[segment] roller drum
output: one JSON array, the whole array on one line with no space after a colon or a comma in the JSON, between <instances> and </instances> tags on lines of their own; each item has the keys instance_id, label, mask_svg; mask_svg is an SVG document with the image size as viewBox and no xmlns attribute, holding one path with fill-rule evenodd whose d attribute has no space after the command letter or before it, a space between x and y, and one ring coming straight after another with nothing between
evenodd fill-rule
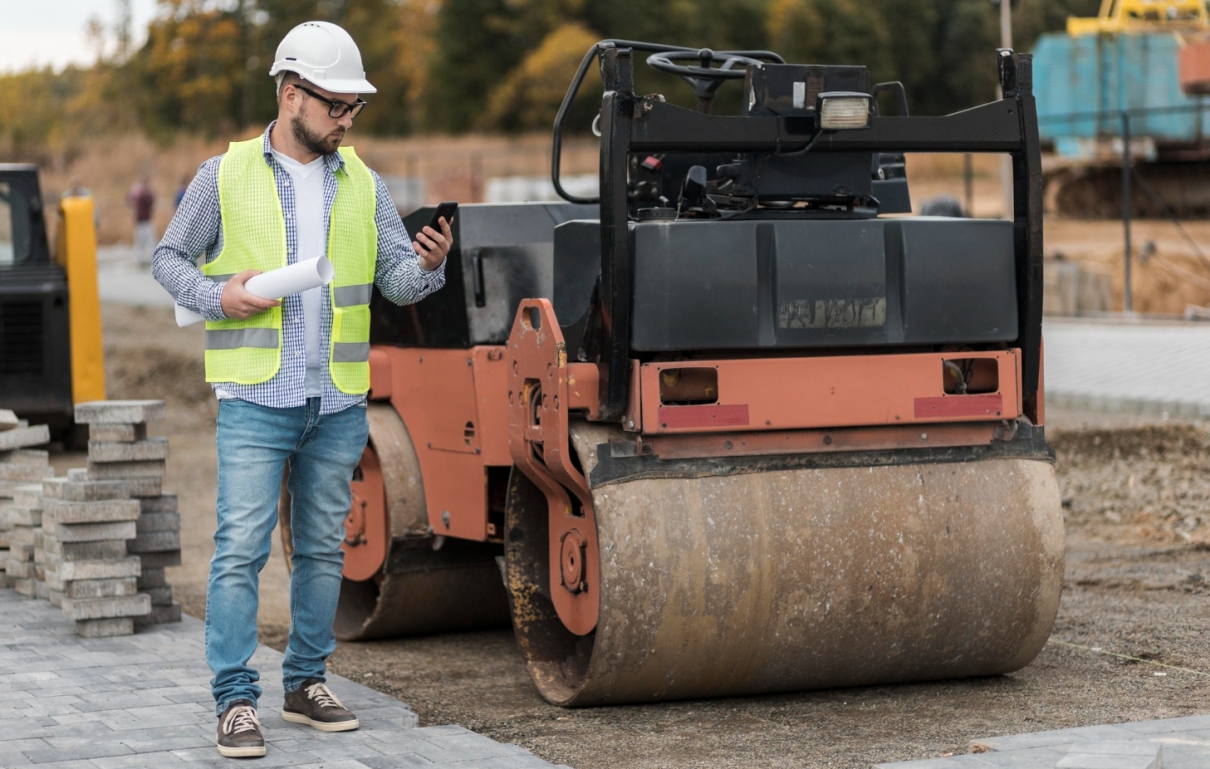
<instances>
[{"instance_id":1,"label":"roller drum","mask_svg":"<svg viewBox=\"0 0 1210 769\"><path fill-rule=\"evenodd\" d=\"M366 581L343 578L334 629L338 639L346 641L472 630L507 625L509 616L497 562L498 546L449 540L432 536L428 523L421 470L409 433L398 413L388 404L371 403L368 407L369 445L380 468L386 509L386 557L377 574ZM279 515L281 534L288 567L293 552L288 489L284 481Z\"/></svg>"},{"instance_id":2,"label":"roller drum","mask_svg":"<svg viewBox=\"0 0 1210 769\"><path fill-rule=\"evenodd\" d=\"M548 701L569 706L668 700L1005 674L1029 664L1045 644L1057 613L1063 573L1063 531L1060 500L1051 462L1038 459L1002 458L977 461L790 470L619 481L591 487L600 551L600 610L597 628L586 637L572 637L544 612L540 584L541 558L524 544L542 516L521 511L538 500L525 478L514 478L508 530L523 537L507 544L514 620L533 678ZM602 430L582 427L574 433L575 446L590 478Z\"/></svg>"}]
</instances>

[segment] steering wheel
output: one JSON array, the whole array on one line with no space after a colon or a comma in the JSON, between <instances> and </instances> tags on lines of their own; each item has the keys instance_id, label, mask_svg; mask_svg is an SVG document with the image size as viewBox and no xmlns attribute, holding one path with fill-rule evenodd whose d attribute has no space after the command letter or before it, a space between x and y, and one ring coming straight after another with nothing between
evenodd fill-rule
<instances>
[{"instance_id":1,"label":"steering wheel","mask_svg":"<svg viewBox=\"0 0 1210 769\"><path fill-rule=\"evenodd\" d=\"M699 101L699 110L708 113L715 93L725 80L745 78L746 66L763 64L759 60L739 54L725 52L717 53L707 47L696 51L672 51L652 54L647 60L648 65L657 70L680 76L693 86ZM698 66L677 63L694 60ZM718 67L710 66L715 62L722 62ZM736 69L737 64L742 68Z\"/></svg>"}]
</instances>

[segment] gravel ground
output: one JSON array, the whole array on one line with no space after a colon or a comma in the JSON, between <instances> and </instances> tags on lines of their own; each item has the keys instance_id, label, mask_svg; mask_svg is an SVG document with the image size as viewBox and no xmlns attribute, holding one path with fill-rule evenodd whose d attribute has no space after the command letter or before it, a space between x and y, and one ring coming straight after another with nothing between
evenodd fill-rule
<instances>
[{"instance_id":1,"label":"gravel ground","mask_svg":"<svg viewBox=\"0 0 1210 769\"><path fill-rule=\"evenodd\" d=\"M1009 676L953 682L565 711L545 704L534 692L509 630L341 645L331 660L332 670L400 698L417 710L423 724L458 723L494 738L520 744L546 759L582 769L680 767L871 767L872 763L964 753L970 739L1000 734L1185 715L1210 710L1210 649L1204 640L1210 627L1205 591L1210 574L1209 433L1199 424L1153 422L1137 417L1054 411L1048 416L1068 524L1068 560L1064 595L1052 640L1032 665ZM167 311L108 305L104 312L110 397L167 397L170 416L152 431L170 437L172 451L165 488L181 494L184 564L169 574L186 612L202 617L214 519L214 405L201 381L201 330L175 328ZM285 637L287 577L277 553L262 574L260 628L263 642L281 649ZM54 460L61 467L82 465L82 455L63 454Z\"/></svg>"}]
</instances>

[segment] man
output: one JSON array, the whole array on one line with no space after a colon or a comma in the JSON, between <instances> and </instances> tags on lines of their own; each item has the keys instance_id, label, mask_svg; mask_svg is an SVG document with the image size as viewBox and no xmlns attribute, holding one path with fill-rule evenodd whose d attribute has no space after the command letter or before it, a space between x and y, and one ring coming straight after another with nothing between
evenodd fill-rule
<instances>
[{"instance_id":1,"label":"man","mask_svg":"<svg viewBox=\"0 0 1210 769\"><path fill-rule=\"evenodd\" d=\"M155 232L152 220L155 198L148 176L144 175L131 189L128 196L128 203L134 212L134 252L136 265L146 265L151 261L153 249L155 248Z\"/></svg>"},{"instance_id":2,"label":"man","mask_svg":"<svg viewBox=\"0 0 1210 769\"><path fill-rule=\"evenodd\" d=\"M266 752L256 713L259 675L247 664L256 647L257 577L268 559L283 469L288 463L294 540L290 633L283 663L285 698L283 717L327 732L357 728L357 720L324 685L325 661L336 645L332 627L341 583L343 523L350 506L350 481L368 437L365 396L369 385L369 306L372 284L393 303L413 303L444 286L444 260L452 242L450 223L442 220L440 233L427 226L411 244L383 182L341 141L365 103L357 95L376 91L365 79L358 47L343 29L325 22L307 22L286 34L270 72L278 81L279 115L260 138L231 144L228 153L202 164L154 257L153 273L180 305L206 316L206 376L219 399L217 531L208 587L205 644L218 716L218 752L227 757L262 756ZM251 295L243 284L259 272L326 255L336 267L332 285L276 301ZM200 272L192 262L203 251L207 260Z\"/></svg>"}]
</instances>

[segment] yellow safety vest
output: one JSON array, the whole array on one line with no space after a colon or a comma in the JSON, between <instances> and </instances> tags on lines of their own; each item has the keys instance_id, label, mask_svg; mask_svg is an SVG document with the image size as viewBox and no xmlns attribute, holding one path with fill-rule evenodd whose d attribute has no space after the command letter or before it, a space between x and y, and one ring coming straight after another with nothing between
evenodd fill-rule
<instances>
[{"instance_id":1,"label":"yellow safety vest","mask_svg":"<svg viewBox=\"0 0 1210 769\"><path fill-rule=\"evenodd\" d=\"M338 185L330 216L327 256L333 263L335 275L329 287L332 317L329 369L333 383L342 393L363 394L369 390L369 308L377 258L376 193L373 177L351 147L340 149L345 169L336 173ZM222 281L251 268L266 272L288 264L284 215L271 165L265 162L262 136L245 142L232 142L219 167L218 182L224 246L218 257L201 268L206 277ZM282 342L282 309L280 305L243 320L230 319L206 324L205 370L207 382L230 382L247 385L268 382L280 370Z\"/></svg>"}]
</instances>

